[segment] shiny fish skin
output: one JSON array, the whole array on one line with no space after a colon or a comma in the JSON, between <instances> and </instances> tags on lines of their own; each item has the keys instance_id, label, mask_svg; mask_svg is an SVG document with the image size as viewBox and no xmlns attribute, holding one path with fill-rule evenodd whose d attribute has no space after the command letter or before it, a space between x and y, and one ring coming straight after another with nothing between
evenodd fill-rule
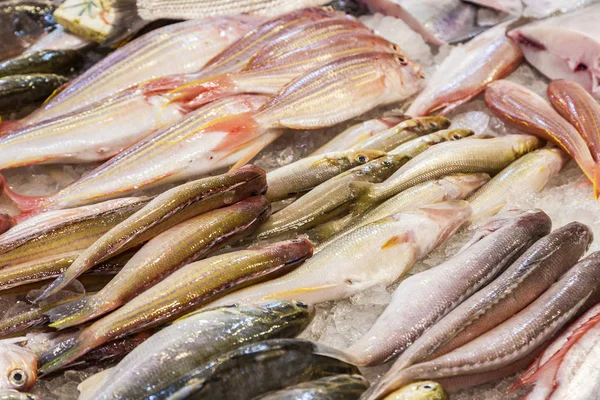
<instances>
[{"instance_id":1,"label":"shiny fish skin","mask_svg":"<svg viewBox=\"0 0 600 400\"><path fill-rule=\"evenodd\" d=\"M61 306L49 312L52 328L63 329L78 325L112 311L167 277L188 263L205 258L212 253L235 241L253 233L270 215L270 204L263 195L245 199L235 204L202 214L175 225L147 242L100 292L83 300Z\"/></svg>"},{"instance_id":2,"label":"shiny fish skin","mask_svg":"<svg viewBox=\"0 0 600 400\"><path fill-rule=\"evenodd\" d=\"M550 179L558 174L568 159L566 153L556 147L537 150L525 155L508 166L499 173L487 184L468 199L473 209L473 220L494 214L504 207L510 195L530 191L540 192Z\"/></svg>"},{"instance_id":3,"label":"shiny fish skin","mask_svg":"<svg viewBox=\"0 0 600 400\"><path fill-rule=\"evenodd\" d=\"M0 389L0 400L38 400L39 398L33 394L20 392L15 390L9 389Z\"/></svg>"},{"instance_id":4,"label":"shiny fish skin","mask_svg":"<svg viewBox=\"0 0 600 400\"><path fill-rule=\"evenodd\" d=\"M78 52L74 50L45 50L33 53L29 53L1 62L0 63L0 77L11 75L15 75L31 73L45 73L68 74L80 68L84 60L82 55Z\"/></svg>"},{"instance_id":5,"label":"shiny fish skin","mask_svg":"<svg viewBox=\"0 0 600 400\"><path fill-rule=\"evenodd\" d=\"M577 130L556 112L546 100L525 87L510 81L500 80L489 84L485 91L485 102L489 109L496 115L504 121L527 133L534 135L557 144L571 156L578 164L590 181L594 182L594 162L585 142Z\"/></svg>"},{"instance_id":6,"label":"shiny fish skin","mask_svg":"<svg viewBox=\"0 0 600 400\"><path fill-rule=\"evenodd\" d=\"M474 293L486 285L499 273L510 265L537 240L550 232L551 226L550 218L540 210L532 210L518 215L492 234L468 247L446 261L426 271L413 275L400 283L394 292L390 303L370 329L362 338L345 350L352 358L353 363L360 365L379 365L392 359L403 352L430 329L435 329L436 323ZM395 376L403 363L398 360L386 376ZM425 290L429 287L436 287L435 291ZM423 309L423 303L428 305L427 311Z\"/></svg>"},{"instance_id":7,"label":"shiny fish skin","mask_svg":"<svg viewBox=\"0 0 600 400\"><path fill-rule=\"evenodd\" d=\"M432 381L425 381L421 382L417 382L410 384L387 396L386 396L384 400L449 400L449 396L440 384Z\"/></svg>"},{"instance_id":8,"label":"shiny fish skin","mask_svg":"<svg viewBox=\"0 0 600 400\"><path fill-rule=\"evenodd\" d=\"M82 273L102 261L126 249L137 246L180 223L188 219L221 207L232 204L247 197L263 193L266 188L266 176L262 169L252 166L247 166L235 171L213 177L209 177L186 183L162 193L100 237L86 249L82 253L65 274L48 288L40 299L57 292Z\"/></svg>"},{"instance_id":9,"label":"shiny fish skin","mask_svg":"<svg viewBox=\"0 0 600 400\"><path fill-rule=\"evenodd\" d=\"M0 343L0 389L28 390L32 387L36 380L37 376L37 356L32 352L25 348L12 343L10 341L19 342L18 338L15 339L6 339Z\"/></svg>"},{"instance_id":10,"label":"shiny fish skin","mask_svg":"<svg viewBox=\"0 0 600 400\"><path fill-rule=\"evenodd\" d=\"M277 276L294 268L312 255L312 245L306 239L298 239L271 244L246 250L237 251L216 256L189 264L178 270L162 281L139 295L117 310L91 324L81 332L73 346L51 361L42 366L39 371L46 373L60 368L106 342L133 332L159 325L198 308L216 297L249 285Z\"/></svg>"},{"instance_id":11,"label":"shiny fish skin","mask_svg":"<svg viewBox=\"0 0 600 400\"><path fill-rule=\"evenodd\" d=\"M454 48L449 55L442 63L431 78L427 82L425 89L420 93L405 113L414 117L428 115L440 109L442 115L449 113L457 107L465 103L483 91L487 84L495 80L500 79L507 75L519 65L522 59L522 54L518 46L505 36L506 24L501 24L476 37L463 46Z\"/></svg>"},{"instance_id":12,"label":"shiny fish skin","mask_svg":"<svg viewBox=\"0 0 600 400\"><path fill-rule=\"evenodd\" d=\"M385 155L383 151L363 150L351 150L347 151L330 152L320 155L306 157L288 165L275 169L267 174L268 189L265 196L271 201L276 201L281 200L301 194L310 190L322 183L346 171L359 165L367 163Z\"/></svg>"},{"instance_id":13,"label":"shiny fish skin","mask_svg":"<svg viewBox=\"0 0 600 400\"><path fill-rule=\"evenodd\" d=\"M269 393L256 399L257 400L296 400L300 399L315 400L355 400L368 388L369 384L366 379L359 375L334 375L332 376L323 378L290 386L278 391Z\"/></svg>"},{"instance_id":14,"label":"shiny fish skin","mask_svg":"<svg viewBox=\"0 0 600 400\"><path fill-rule=\"evenodd\" d=\"M110 373L97 389L83 392L81 399L87 398L98 400L112 399L116 397L129 398L140 398L152 394L152 388L161 388L182 377L189 371L206 363L212 358L234 349L241 344L251 343L278 337L293 337L300 333L310 321L314 313L314 309L301 303L290 301L273 301L247 305L234 305L199 311L186 316L154 335L124 358ZM236 330L236 335L228 334L232 328Z\"/></svg>"},{"instance_id":15,"label":"shiny fish skin","mask_svg":"<svg viewBox=\"0 0 600 400\"><path fill-rule=\"evenodd\" d=\"M412 140L400 145L389 152L389 154L405 154L413 158L428 149L432 146L443 142L452 141L463 139L474 135L473 131L469 129L464 129L447 129L428 134Z\"/></svg>"},{"instance_id":16,"label":"shiny fish skin","mask_svg":"<svg viewBox=\"0 0 600 400\"><path fill-rule=\"evenodd\" d=\"M7 76L0 78L0 112L16 110L23 106L42 102L58 88L67 82L67 78L59 75L37 73L39 74L28 74Z\"/></svg>"},{"instance_id":17,"label":"shiny fish skin","mask_svg":"<svg viewBox=\"0 0 600 400\"><path fill-rule=\"evenodd\" d=\"M422 207L418 209L398 213L364 226L341 237L318 251L313 258L296 270L277 279L245 289L218 300L212 304L220 305L240 301L247 302L270 299L295 299L312 304L328 301L344 299L375 285L390 285L402 276L414 263L451 236L470 217L470 207L466 201L452 201Z\"/></svg>"},{"instance_id":18,"label":"shiny fish skin","mask_svg":"<svg viewBox=\"0 0 600 400\"><path fill-rule=\"evenodd\" d=\"M433 360L411 366L399 374L384 379L376 386L372 387L364 397L366 399L375 399L408 382L418 379L435 379L495 371L509 365L534 353L578 313L589 298L594 295L600 282L600 253L596 252L583 259L568 271L555 283L539 297L525 308L504 322L465 345Z\"/></svg>"}]
</instances>

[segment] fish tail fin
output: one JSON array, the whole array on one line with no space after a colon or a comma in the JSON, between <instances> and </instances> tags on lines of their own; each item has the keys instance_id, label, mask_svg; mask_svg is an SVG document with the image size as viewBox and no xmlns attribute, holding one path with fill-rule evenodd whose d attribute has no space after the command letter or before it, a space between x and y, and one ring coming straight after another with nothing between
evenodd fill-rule
<instances>
[{"instance_id":1,"label":"fish tail fin","mask_svg":"<svg viewBox=\"0 0 600 400\"><path fill-rule=\"evenodd\" d=\"M29 216L39 213L41 210L40 208L45 204L47 200L51 196L32 196L22 195L15 192L9 187L4 177L0 173L0 187L3 191L16 205L23 213ZM20 215L16 220L21 220L25 217Z\"/></svg>"},{"instance_id":2,"label":"fish tail fin","mask_svg":"<svg viewBox=\"0 0 600 400\"><path fill-rule=\"evenodd\" d=\"M356 199L353 207L352 214L356 216L362 214L367 210L371 208L378 202L375 183L360 181L350 183L353 196Z\"/></svg>"},{"instance_id":3,"label":"fish tail fin","mask_svg":"<svg viewBox=\"0 0 600 400\"><path fill-rule=\"evenodd\" d=\"M81 324L101 315L113 308L108 302L98 306L98 302L92 302L93 296L90 296L72 301L52 309L45 313L50 319L50 323L49 326L56 329L63 329Z\"/></svg>"},{"instance_id":4,"label":"fish tail fin","mask_svg":"<svg viewBox=\"0 0 600 400\"><path fill-rule=\"evenodd\" d=\"M231 78L233 74L222 74L202 79L196 80L179 86L168 93L170 99L169 103L182 103L185 108L189 110L194 110L208 103L230 95L233 95L237 93L236 87Z\"/></svg>"},{"instance_id":5,"label":"fish tail fin","mask_svg":"<svg viewBox=\"0 0 600 400\"><path fill-rule=\"evenodd\" d=\"M96 347L94 344L83 338L86 331L82 331L77 337L68 339L59 343L40 356L41 361L47 360L38 370L39 375L48 374L61 369L69 365L74 361L92 349Z\"/></svg>"}]
</instances>

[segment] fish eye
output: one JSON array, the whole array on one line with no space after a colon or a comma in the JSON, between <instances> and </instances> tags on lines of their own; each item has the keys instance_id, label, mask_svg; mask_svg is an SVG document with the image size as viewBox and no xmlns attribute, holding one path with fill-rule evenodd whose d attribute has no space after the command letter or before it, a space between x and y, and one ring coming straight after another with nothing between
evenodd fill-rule
<instances>
[{"instance_id":1,"label":"fish eye","mask_svg":"<svg viewBox=\"0 0 600 400\"><path fill-rule=\"evenodd\" d=\"M435 388L436 387L432 384L426 383L428 384L420 385L418 389L420 390L429 391L433 391Z\"/></svg>"},{"instance_id":2,"label":"fish eye","mask_svg":"<svg viewBox=\"0 0 600 400\"><path fill-rule=\"evenodd\" d=\"M26 385L27 381L27 376L26 372L20 369L15 369L10 372L9 376L9 380L11 384L15 386L16 389L22 388Z\"/></svg>"},{"instance_id":3,"label":"fish eye","mask_svg":"<svg viewBox=\"0 0 600 400\"><path fill-rule=\"evenodd\" d=\"M392 50L397 51L399 51L399 47L395 44L392 43L391 46Z\"/></svg>"},{"instance_id":4,"label":"fish eye","mask_svg":"<svg viewBox=\"0 0 600 400\"><path fill-rule=\"evenodd\" d=\"M408 63L405 58L401 56L397 56L396 58L400 63L402 65L407 65Z\"/></svg>"},{"instance_id":5,"label":"fish eye","mask_svg":"<svg viewBox=\"0 0 600 400\"><path fill-rule=\"evenodd\" d=\"M452 138L455 140L459 140L461 137L460 135L456 134L455 134L451 136L453 137Z\"/></svg>"},{"instance_id":6,"label":"fish eye","mask_svg":"<svg viewBox=\"0 0 600 400\"><path fill-rule=\"evenodd\" d=\"M434 122L430 122L429 124L430 128L437 128L437 124Z\"/></svg>"},{"instance_id":7,"label":"fish eye","mask_svg":"<svg viewBox=\"0 0 600 400\"><path fill-rule=\"evenodd\" d=\"M363 163L367 161L367 157L365 155L361 154L357 156L357 160L361 163Z\"/></svg>"}]
</instances>

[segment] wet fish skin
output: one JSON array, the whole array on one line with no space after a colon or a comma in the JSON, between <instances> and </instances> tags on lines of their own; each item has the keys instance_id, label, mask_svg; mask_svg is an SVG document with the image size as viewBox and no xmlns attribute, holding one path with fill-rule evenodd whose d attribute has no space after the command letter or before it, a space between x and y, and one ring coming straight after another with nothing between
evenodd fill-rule
<instances>
[{"instance_id":1,"label":"wet fish skin","mask_svg":"<svg viewBox=\"0 0 600 400\"><path fill-rule=\"evenodd\" d=\"M452 201L427 206L395 214L357 229L319 249L313 258L296 270L277 279L239 291L216 301L213 305L221 305L239 301L248 302L271 299L295 299L312 304L328 301L344 299L375 285L390 285L406 273L413 264L452 235L470 217L470 205L464 201ZM346 261L340 263L340 258ZM388 260L382 264L382 259Z\"/></svg>"},{"instance_id":2,"label":"wet fish skin","mask_svg":"<svg viewBox=\"0 0 600 400\"><path fill-rule=\"evenodd\" d=\"M459 128L461 129L446 129L425 135L409 141L400 145L389 152L391 154L405 154L414 158L414 157L428 149L432 146L439 143L458 140L472 136L475 133L469 129Z\"/></svg>"},{"instance_id":3,"label":"wet fish skin","mask_svg":"<svg viewBox=\"0 0 600 400\"><path fill-rule=\"evenodd\" d=\"M252 234L270 215L270 203L264 196L257 196L245 199L235 204L202 214L180 223L151 239L140 249L102 290L94 295L68 304L62 305L48 312L52 328L63 329L81 324L105 314L119 307L189 263L204 258L231 243Z\"/></svg>"},{"instance_id":4,"label":"wet fish skin","mask_svg":"<svg viewBox=\"0 0 600 400\"><path fill-rule=\"evenodd\" d=\"M338 359L340 353L323 345L300 339L273 339L254 344L247 345L220 356L204 366L190 372L186 380L161 392L160 399L168 395L173 399L210 399L219 398L235 400L241 400L262 395L270 391L299 383L337 374L358 374L358 368ZM243 392L238 388L244 388Z\"/></svg>"},{"instance_id":5,"label":"wet fish skin","mask_svg":"<svg viewBox=\"0 0 600 400\"><path fill-rule=\"evenodd\" d=\"M22 339L17 338L13 339L6 339L0 343L0 389L29 390L37 380L37 356L29 350L14 343L22 342Z\"/></svg>"},{"instance_id":6,"label":"wet fish skin","mask_svg":"<svg viewBox=\"0 0 600 400\"><path fill-rule=\"evenodd\" d=\"M448 400L449 396L440 384L432 381L424 381L422 382L417 382L410 384L387 396L384 400Z\"/></svg>"},{"instance_id":7,"label":"wet fish skin","mask_svg":"<svg viewBox=\"0 0 600 400\"><path fill-rule=\"evenodd\" d=\"M266 339L293 337L300 333L308 324L314 315L314 309L302 303L291 301L271 301L254 304L238 304L198 311L183 317L168 327L157 333L124 358L95 388L87 388L82 394L82 399L87 398L102 400L120 396L124 398L132 397L141 398L152 394L153 388L162 388L183 377L191 370L209 362L211 358L233 350L240 345L259 342ZM236 335L229 335L230 329L236 329Z\"/></svg>"},{"instance_id":8,"label":"wet fish skin","mask_svg":"<svg viewBox=\"0 0 600 400\"><path fill-rule=\"evenodd\" d=\"M486 89L484 98L487 106L492 112L504 121L525 132L555 143L568 153L578 164L590 181L594 182L594 170L595 164L585 142L577 130L556 112L549 103L540 96L525 87L510 81L500 80L491 83Z\"/></svg>"},{"instance_id":9,"label":"wet fish skin","mask_svg":"<svg viewBox=\"0 0 600 400\"><path fill-rule=\"evenodd\" d=\"M90 269L96 264L118 253L141 244L164 232L178 224L202 214L237 202L247 197L263 193L267 186L265 171L255 166L246 166L237 170L217 176L204 178L183 184L165 192L150 201L134 213L109 230L86 248L64 274L51 285L39 299L55 294L83 272Z\"/></svg>"},{"instance_id":10,"label":"wet fish skin","mask_svg":"<svg viewBox=\"0 0 600 400\"><path fill-rule=\"evenodd\" d=\"M296 239L211 257L185 266L151 288L139 295L117 310L93 323L82 331L73 345L51 361L42 366L39 371L46 373L59 369L106 342L133 332L159 325L196 309L217 297L246 286L277 276L294 268L312 255L312 244L305 239Z\"/></svg>"},{"instance_id":11,"label":"wet fish skin","mask_svg":"<svg viewBox=\"0 0 600 400\"><path fill-rule=\"evenodd\" d=\"M596 293L600 277L600 253L596 252L581 260L538 298L514 316L470 342L438 358L411 366L399 374L388 377L370 389L364 399L376 399L412 380L445 378L489 372L500 369L528 356L537 350L552 337L579 312L588 299Z\"/></svg>"},{"instance_id":12,"label":"wet fish skin","mask_svg":"<svg viewBox=\"0 0 600 400\"><path fill-rule=\"evenodd\" d=\"M83 55L75 50L44 50L33 53L29 53L1 62L0 63L0 77L23 74L34 73L42 73L67 74L71 73L81 67L84 61Z\"/></svg>"},{"instance_id":13,"label":"wet fish skin","mask_svg":"<svg viewBox=\"0 0 600 400\"><path fill-rule=\"evenodd\" d=\"M29 393L25 393L10 389L0 389L0 400L36 400L39 398L38 397L34 395Z\"/></svg>"},{"instance_id":14,"label":"wet fish skin","mask_svg":"<svg viewBox=\"0 0 600 400\"><path fill-rule=\"evenodd\" d=\"M337 400L354 400L367 389L369 384L366 379L359 375L334 375L319 379L290 386L278 391L268 393L256 400L292 400L309 398L312 400L326 400L330 399Z\"/></svg>"},{"instance_id":15,"label":"wet fish skin","mask_svg":"<svg viewBox=\"0 0 600 400\"><path fill-rule=\"evenodd\" d=\"M520 63L522 59L522 53L518 46L505 35L506 23L497 26L476 37L463 46L454 48L449 55L442 63L428 82L424 90L420 93L407 110L406 113L414 117L428 115L441 109L440 115L444 115L481 93L490 82L504 77L514 70Z\"/></svg>"},{"instance_id":16,"label":"wet fish skin","mask_svg":"<svg viewBox=\"0 0 600 400\"><path fill-rule=\"evenodd\" d=\"M365 335L345 350L355 364L369 366L382 364L409 350L420 337L436 327L440 320L473 294L493 280L499 273L509 266L535 242L551 231L551 219L540 210L532 210L521 213L495 232L465 249L446 261L426 271L413 275L401 282L394 292L390 303ZM393 376L398 373L404 363L397 360L385 376ZM435 287L435 293L425 289ZM423 310L423 304L428 304L428 310Z\"/></svg>"},{"instance_id":17,"label":"wet fish skin","mask_svg":"<svg viewBox=\"0 0 600 400\"><path fill-rule=\"evenodd\" d=\"M42 101L50 95L59 87L66 83L68 79L62 76L53 74L25 74L8 76L0 78L0 112L14 110L20 107Z\"/></svg>"}]
</instances>

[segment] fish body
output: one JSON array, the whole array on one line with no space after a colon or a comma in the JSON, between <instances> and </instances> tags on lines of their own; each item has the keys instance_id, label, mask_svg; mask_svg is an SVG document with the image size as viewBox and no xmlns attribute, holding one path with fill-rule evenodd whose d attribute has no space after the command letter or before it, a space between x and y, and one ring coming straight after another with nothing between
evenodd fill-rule
<instances>
[{"instance_id":1,"label":"fish body","mask_svg":"<svg viewBox=\"0 0 600 400\"><path fill-rule=\"evenodd\" d=\"M420 382L416 382L408 385L398 390L387 396L384 400L448 400L449 396L440 384L432 381L424 381Z\"/></svg>"},{"instance_id":2,"label":"fish body","mask_svg":"<svg viewBox=\"0 0 600 400\"><path fill-rule=\"evenodd\" d=\"M48 372L60 368L87 353L91 350L111 340L136 331L159 325L198 308L218 296L247 285L253 284L283 273L294 268L312 255L312 245L305 238L271 244L247 250L238 251L212 257L186 265L110 314L98 320L82 331L71 347L67 349L54 359L41 367L40 371Z\"/></svg>"},{"instance_id":3,"label":"fish body","mask_svg":"<svg viewBox=\"0 0 600 400\"><path fill-rule=\"evenodd\" d=\"M66 77L54 74L24 74L22 75L13 75L0 78L0 112L16 110L20 107L43 101L57 89L68 81Z\"/></svg>"},{"instance_id":4,"label":"fish body","mask_svg":"<svg viewBox=\"0 0 600 400\"><path fill-rule=\"evenodd\" d=\"M3 39L0 45L0 60L2 60L19 55L39 38L44 36L46 32L51 30L56 24L52 14L56 6L48 2L25 1L8 2L3 2L0 6L0 33Z\"/></svg>"},{"instance_id":5,"label":"fish body","mask_svg":"<svg viewBox=\"0 0 600 400\"><path fill-rule=\"evenodd\" d=\"M11 343L11 341L18 342L18 337L17 340L11 339L6 339L0 342L0 389L27 390L31 388L35 382L37 377L37 356L27 349L16 344Z\"/></svg>"},{"instance_id":6,"label":"fish body","mask_svg":"<svg viewBox=\"0 0 600 400\"><path fill-rule=\"evenodd\" d=\"M368 388L368 383L365 378L359 375L334 375L319 379L290 386L278 391L269 393L256 399L259 400L295 400L299 399L320 400L354 400Z\"/></svg>"},{"instance_id":7,"label":"fish body","mask_svg":"<svg viewBox=\"0 0 600 400\"><path fill-rule=\"evenodd\" d=\"M482 92L489 82L500 79L512 72L520 63L522 59L522 53L518 46L505 35L507 24L502 24L485 32L462 46L453 48L449 56L443 61L434 74L428 81L425 88L411 104L406 113L414 117L428 115L440 109L442 115L449 113L460 105L465 103Z\"/></svg>"},{"instance_id":8,"label":"fish body","mask_svg":"<svg viewBox=\"0 0 600 400\"><path fill-rule=\"evenodd\" d=\"M523 15L527 17L532 17L538 19L542 19L549 16L565 14L575 10L583 8L587 6L598 2L598 0L522 0L525 9Z\"/></svg>"},{"instance_id":9,"label":"fish body","mask_svg":"<svg viewBox=\"0 0 600 400\"><path fill-rule=\"evenodd\" d=\"M404 154L414 158L415 157L429 148L434 145L444 142L459 140L474 135L473 130L461 128L459 129L446 129L418 137L400 145L387 153L392 154Z\"/></svg>"},{"instance_id":10,"label":"fish body","mask_svg":"<svg viewBox=\"0 0 600 400\"><path fill-rule=\"evenodd\" d=\"M234 305L199 311L184 317L157 333L125 357L106 377L96 388L82 392L82 398L101 400L118 397L127 398L141 398L152 394L153 390L167 386L172 382L182 378L190 371L207 363L213 358L232 350L241 345L274 338L293 337L300 333L310 321L314 313L312 308L301 303L290 301L273 301L247 305ZM237 330L235 335L229 335L231 329Z\"/></svg>"},{"instance_id":11,"label":"fish body","mask_svg":"<svg viewBox=\"0 0 600 400\"><path fill-rule=\"evenodd\" d=\"M470 206L465 201L452 201L432 205L395 214L357 229L337 239L318 251L315 257L296 270L275 280L240 291L217 301L217 305L240 301L257 301L263 299L297 299L313 304L327 301L344 299L375 285L390 285L406 273L413 263L424 256L452 235L470 215Z\"/></svg>"},{"instance_id":12,"label":"fish body","mask_svg":"<svg viewBox=\"0 0 600 400\"><path fill-rule=\"evenodd\" d=\"M390 360L403 352L429 329L435 329L436 323L471 295L487 284L498 274L510 265L532 244L550 231L551 223L550 218L544 213L537 210L522 213L492 234L476 242L445 262L426 271L413 275L401 282L392 295L391 302L366 334L354 344L344 351L351 356L354 363L360 365L378 365ZM389 373L394 374L398 370L396 362ZM430 287L436 287L436 291L426 290ZM423 304L428 304L427 310L423 310Z\"/></svg>"},{"instance_id":13,"label":"fish body","mask_svg":"<svg viewBox=\"0 0 600 400\"><path fill-rule=\"evenodd\" d=\"M0 389L0 400L36 400L39 398L33 394L20 392L19 391L10 389Z\"/></svg>"},{"instance_id":14,"label":"fish body","mask_svg":"<svg viewBox=\"0 0 600 400\"><path fill-rule=\"evenodd\" d=\"M36 52L32 52L1 62L0 63L0 76L15 75L33 73L41 73L68 74L73 72L82 66L84 60L82 55L78 52L74 50L43 50Z\"/></svg>"},{"instance_id":15,"label":"fish body","mask_svg":"<svg viewBox=\"0 0 600 400\"><path fill-rule=\"evenodd\" d=\"M474 4L493 9L509 14L516 16L521 16L523 9L523 2L520 0L465 0Z\"/></svg>"}]
</instances>

